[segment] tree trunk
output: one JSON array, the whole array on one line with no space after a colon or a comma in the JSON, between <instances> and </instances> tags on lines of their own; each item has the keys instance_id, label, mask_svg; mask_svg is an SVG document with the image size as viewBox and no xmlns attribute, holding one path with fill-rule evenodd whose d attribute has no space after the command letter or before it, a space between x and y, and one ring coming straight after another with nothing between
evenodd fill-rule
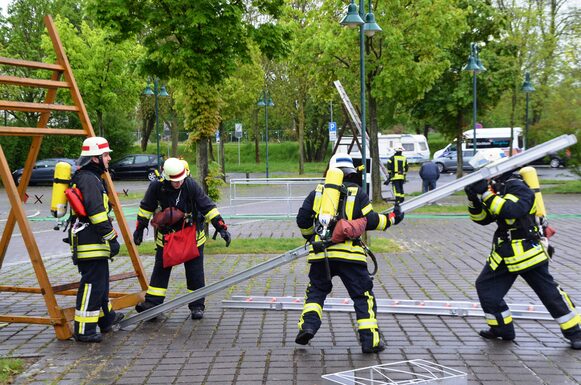
<instances>
[{"instance_id":1,"label":"tree trunk","mask_svg":"<svg viewBox=\"0 0 581 385\"><path fill-rule=\"evenodd\" d=\"M298 103L297 119L298 121L297 129L298 129L299 158L299 175L303 175L304 173L305 152L304 149L304 130L305 126L304 99L301 99Z\"/></svg>"},{"instance_id":2,"label":"tree trunk","mask_svg":"<svg viewBox=\"0 0 581 385\"><path fill-rule=\"evenodd\" d=\"M462 155L463 155L462 149L463 135L463 131L465 127L464 124L463 114L461 112L457 117L457 128L456 137L457 159L457 166L456 177L460 179L463 175L463 159Z\"/></svg>"},{"instance_id":3,"label":"tree trunk","mask_svg":"<svg viewBox=\"0 0 581 385\"><path fill-rule=\"evenodd\" d=\"M99 136L104 137L105 137L104 129L103 124L103 112L99 110L96 111L97 119L97 124Z\"/></svg>"},{"instance_id":4,"label":"tree trunk","mask_svg":"<svg viewBox=\"0 0 581 385\"><path fill-rule=\"evenodd\" d=\"M143 128L141 142L141 148L144 153L147 149L148 141L152 131L155 124L155 118L153 117L148 117L150 118L146 118L143 122Z\"/></svg>"},{"instance_id":5,"label":"tree trunk","mask_svg":"<svg viewBox=\"0 0 581 385\"><path fill-rule=\"evenodd\" d=\"M202 137L196 142L196 146L197 152L196 160L198 171L198 180L203 190L207 194L208 192L208 186L206 180L209 172L208 169L208 153L209 139L206 137Z\"/></svg>"},{"instance_id":6,"label":"tree trunk","mask_svg":"<svg viewBox=\"0 0 581 385\"><path fill-rule=\"evenodd\" d=\"M371 94L371 87L368 85L368 90L369 124L368 131L370 139L369 142L369 146L370 156L373 161L371 163L371 168L372 202L377 203L382 201L381 190L380 170L379 166L380 162L379 153L378 136L377 113L377 101Z\"/></svg>"},{"instance_id":7,"label":"tree trunk","mask_svg":"<svg viewBox=\"0 0 581 385\"><path fill-rule=\"evenodd\" d=\"M512 90L511 101L510 124L511 131L510 132L510 141L509 152L508 156L511 157L513 154L514 126L515 128L515 118L517 102L517 85L515 84Z\"/></svg>"},{"instance_id":8,"label":"tree trunk","mask_svg":"<svg viewBox=\"0 0 581 385\"><path fill-rule=\"evenodd\" d=\"M219 150L220 165L222 172L222 178L225 182L226 180L225 157L224 145L225 131L224 125L222 121L219 126L220 139Z\"/></svg>"},{"instance_id":9,"label":"tree trunk","mask_svg":"<svg viewBox=\"0 0 581 385\"><path fill-rule=\"evenodd\" d=\"M255 133L254 137L255 147L255 163L258 164L260 163L259 138L260 140L260 128L258 124L258 114L259 110L257 109L256 108L254 115L254 121Z\"/></svg>"},{"instance_id":10,"label":"tree trunk","mask_svg":"<svg viewBox=\"0 0 581 385\"><path fill-rule=\"evenodd\" d=\"M212 139L210 138L208 138L208 143L209 159L213 162L217 161L216 160L214 156L213 149Z\"/></svg>"},{"instance_id":11,"label":"tree trunk","mask_svg":"<svg viewBox=\"0 0 581 385\"><path fill-rule=\"evenodd\" d=\"M175 119L175 117L174 117L169 121L171 132L171 153L173 157L178 157L178 153L179 133L179 127Z\"/></svg>"}]
</instances>

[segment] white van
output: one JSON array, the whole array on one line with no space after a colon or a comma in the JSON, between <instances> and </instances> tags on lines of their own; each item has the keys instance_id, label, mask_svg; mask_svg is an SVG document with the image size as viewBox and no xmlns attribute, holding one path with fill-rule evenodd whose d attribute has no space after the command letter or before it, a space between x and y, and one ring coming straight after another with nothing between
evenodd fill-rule
<instances>
[{"instance_id":1,"label":"white van","mask_svg":"<svg viewBox=\"0 0 581 385\"><path fill-rule=\"evenodd\" d=\"M501 128L476 128L476 149L500 148L505 151L505 155L509 155L511 139L511 127L505 127ZM521 152L523 149L523 143L522 128L518 127L513 127L513 140L512 144L513 150L513 154ZM463 139L462 150L473 149L473 142L474 130L468 130L463 133ZM435 152L432 159L440 158L444 153L455 152L457 151L456 140L442 149Z\"/></svg>"},{"instance_id":2,"label":"white van","mask_svg":"<svg viewBox=\"0 0 581 385\"><path fill-rule=\"evenodd\" d=\"M430 159L430 151L427 141L424 135L406 134L379 134L378 139L379 153L381 162L386 164L388 159L395 153L394 148L401 146L405 150L401 153L407 158L408 163L422 163ZM343 137L336 152L344 153L348 152L349 146L353 142L353 137ZM355 154L359 154L359 149L355 143L350 153ZM369 155L369 149L366 150L368 157ZM361 137L358 142L361 143Z\"/></svg>"}]
</instances>

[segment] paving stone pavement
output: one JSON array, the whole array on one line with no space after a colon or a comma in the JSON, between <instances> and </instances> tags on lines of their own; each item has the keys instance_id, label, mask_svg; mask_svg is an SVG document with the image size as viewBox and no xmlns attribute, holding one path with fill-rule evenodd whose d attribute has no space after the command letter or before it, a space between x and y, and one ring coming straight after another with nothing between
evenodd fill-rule
<instances>
[{"instance_id":1,"label":"paving stone pavement","mask_svg":"<svg viewBox=\"0 0 581 385\"><path fill-rule=\"evenodd\" d=\"M83 344L56 340L52 327L23 324L0 324L0 356L27 358L32 364L16 379L15 384L249 384L321 384L323 374L412 359L424 359L468 373L468 384L581 384L581 351L572 351L555 321L516 320L517 343L483 341L477 333L485 324L483 318L440 316L378 314L379 326L388 346L381 354L363 355L358 343L354 313L325 312L322 328L307 347L294 344L299 311L221 309L220 301L235 295L280 296L303 296L307 281L308 264L302 258L206 298L207 310L203 320L192 321L186 306L169 312L159 321L142 323L131 329L108 334L101 344ZM375 293L378 298L477 301L474 283L489 249L494 226L483 227L472 223L467 216L444 216L408 215L403 223L383 233L374 232L373 236L394 239L402 244L404 251L379 254L379 271L375 278ZM581 196L554 195L545 197L551 223L558 231L553 239L557 252L552 263L552 273L574 300L581 301L579 257L581 253ZM265 255L206 256L205 266L207 283L215 282L273 257ZM233 238L264 236L281 237L300 236L294 221L253 221L232 219ZM6 314L45 315L44 304L39 295L0 293L0 309ZM1 285L35 285L35 276L29 263L6 265L0 272ZM51 282L55 285L78 280L78 272L66 257L45 260ZM540 300L520 278L507 296L507 302L538 304ZM182 267L176 267L167 294L171 297L185 293L185 279ZM111 283L114 291L136 291L138 286L135 279ZM132 271L127 258L117 258L111 265L112 273ZM334 280L333 297L343 298L348 296L340 281ZM147 273L151 272L154 257L143 255L142 260ZM73 297L59 297L60 306L73 306ZM455 203L461 197L450 197L446 202Z\"/></svg>"}]
</instances>

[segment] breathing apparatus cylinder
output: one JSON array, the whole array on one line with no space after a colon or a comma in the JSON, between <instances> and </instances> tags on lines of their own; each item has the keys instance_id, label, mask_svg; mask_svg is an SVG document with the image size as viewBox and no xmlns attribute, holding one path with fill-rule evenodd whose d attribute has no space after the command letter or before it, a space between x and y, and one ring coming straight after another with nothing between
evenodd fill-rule
<instances>
[{"instance_id":1,"label":"breathing apparatus cylinder","mask_svg":"<svg viewBox=\"0 0 581 385\"><path fill-rule=\"evenodd\" d=\"M56 218L61 218L67 213L67 199L65 195L65 191L69 186L71 180L72 166L66 162L58 162L55 167L52 192L51 209L52 215Z\"/></svg>"},{"instance_id":2,"label":"breathing apparatus cylinder","mask_svg":"<svg viewBox=\"0 0 581 385\"><path fill-rule=\"evenodd\" d=\"M546 211L542 195L540 189L540 185L536 170L535 168L528 166L520 169L519 172L526 184L534 191L536 198L536 203L537 209L536 216L542 217L546 216Z\"/></svg>"},{"instance_id":3,"label":"breathing apparatus cylinder","mask_svg":"<svg viewBox=\"0 0 581 385\"><path fill-rule=\"evenodd\" d=\"M341 187L343 180L343 172L338 168L329 168L326 175L323 193L321 199L321 206L319 214L319 221L325 230L326 230L338 213Z\"/></svg>"}]
</instances>

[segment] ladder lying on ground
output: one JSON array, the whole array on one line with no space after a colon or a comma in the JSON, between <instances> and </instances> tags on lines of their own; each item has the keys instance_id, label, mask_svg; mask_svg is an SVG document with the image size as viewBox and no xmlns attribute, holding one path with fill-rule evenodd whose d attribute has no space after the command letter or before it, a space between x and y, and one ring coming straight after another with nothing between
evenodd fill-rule
<instances>
[{"instance_id":1,"label":"ladder lying on ground","mask_svg":"<svg viewBox=\"0 0 581 385\"><path fill-rule=\"evenodd\" d=\"M377 313L453 316L485 316L478 302L462 301L418 300L377 299ZM230 300L222 300L222 307L240 309L280 310L303 310L304 297L295 297L233 296ZM513 318L541 320L552 320L553 318L543 305L521 304L508 304ZM326 298L323 310L337 312L354 312L353 301L349 298Z\"/></svg>"},{"instance_id":2,"label":"ladder lying on ground","mask_svg":"<svg viewBox=\"0 0 581 385\"><path fill-rule=\"evenodd\" d=\"M577 142L575 135L563 135L554 139L534 147L517 155L489 165L461 178L402 203L401 208L404 213L412 211L427 204L435 202L461 190L466 186L483 179L488 179L524 166L551 153L564 149L573 145ZM253 267L222 280L181 296L126 319L119 324L121 328L157 317L161 313L172 310L204 297L286 264L294 260L308 255L308 248L304 246L287 252ZM387 209L384 213L391 211Z\"/></svg>"}]
</instances>

